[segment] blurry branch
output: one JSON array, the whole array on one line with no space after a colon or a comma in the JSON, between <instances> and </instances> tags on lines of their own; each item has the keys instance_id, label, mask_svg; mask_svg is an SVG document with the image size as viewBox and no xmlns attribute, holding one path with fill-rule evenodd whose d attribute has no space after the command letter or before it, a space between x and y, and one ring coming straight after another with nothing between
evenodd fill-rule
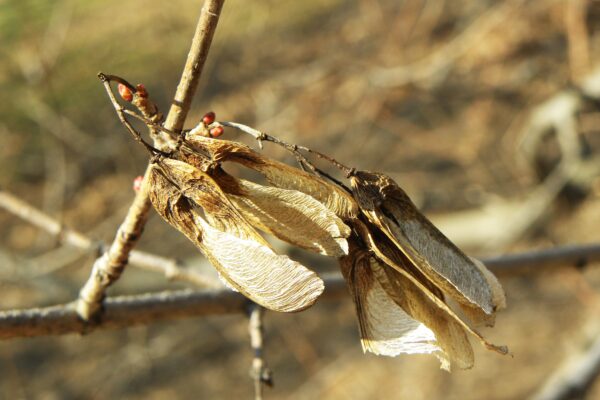
<instances>
[{"instance_id":1,"label":"blurry branch","mask_svg":"<svg viewBox=\"0 0 600 400\"><path fill-rule=\"evenodd\" d=\"M258 305L253 304L250 306L249 317L249 331L251 346L253 352L253 356L251 374L254 381L255 393L255 400L262 400L263 396L263 385L273 387L272 371L268 368L264 359L263 351L264 349L264 329L263 325L264 309Z\"/></svg>"},{"instance_id":2,"label":"blurry branch","mask_svg":"<svg viewBox=\"0 0 600 400\"><path fill-rule=\"evenodd\" d=\"M184 290L132 296L124 296L109 298L104 302L104 312L98 320L92 323L84 321L78 317L75 308L76 303L71 303L43 308L5 311L0 313L0 339L78 333L86 333L94 329L122 328L161 321L210 315L245 313L249 302L245 297L228 289L208 290L197 291ZM559 266L573 266L580 267L600 260L600 244L583 246L570 246L483 259L482 261L496 273L502 276L523 273L527 271L535 273ZM336 299L347 295L347 286L340 274L324 274L325 290L321 299Z\"/></svg>"},{"instance_id":3,"label":"blurry branch","mask_svg":"<svg viewBox=\"0 0 600 400\"><path fill-rule=\"evenodd\" d=\"M572 184L584 192L588 191L600 174L600 157L586 157L580 134L579 114L594 100L600 99L600 67L581 80L577 90L569 89L561 92L534 108L521 134L520 150L531 169L536 170L537 160L541 155L542 144L547 135L554 134L560 151L560 159L549 170L541 171L545 177L524 199L499 199L491 201L480 208L432 218L437 226L459 245L486 249L501 248L517 241L529 230L535 227L538 222L548 215L556 199L565 187Z\"/></svg>"},{"instance_id":4,"label":"blurry branch","mask_svg":"<svg viewBox=\"0 0 600 400\"><path fill-rule=\"evenodd\" d=\"M554 132L561 150L562 159L574 160L581 156L581 145L578 132L578 116L590 99L600 99L600 67L596 69L578 81L577 90L569 89L561 92L534 108L527 124L521 134L520 150L530 164L534 164L534 158L541 142L547 134Z\"/></svg>"},{"instance_id":5,"label":"blurry branch","mask_svg":"<svg viewBox=\"0 0 600 400\"><path fill-rule=\"evenodd\" d=\"M557 400L580 399L586 398L585 394L589 390L597 376L600 374L600 325L599 327L595 315L592 325L595 325L595 329L588 333L580 348L571 353L564 362L560 364L556 371L548 378L539 391L532 396L530 400Z\"/></svg>"},{"instance_id":6,"label":"blurry branch","mask_svg":"<svg viewBox=\"0 0 600 400\"><path fill-rule=\"evenodd\" d=\"M90 277L81 289L76 309L79 316L86 320L96 317L101 310L105 290L119 278L128 261L129 254L141 235L150 207L150 201L148 195L148 174L151 168L147 168L141 189L137 193L124 221L118 230L114 241L107 252L94 263ZM182 75L170 110L164 125L167 130L177 131L182 128L191 104L212 40L217 25L224 0L206 0L202 8Z\"/></svg>"},{"instance_id":7,"label":"blurry branch","mask_svg":"<svg viewBox=\"0 0 600 400\"><path fill-rule=\"evenodd\" d=\"M100 251L105 247L104 243L92 239L84 234L63 225L48 215L26 203L20 199L5 191L0 190L0 207L41 229L58 238L60 242L84 250L96 252ZM132 250L129 257L129 262L134 266L143 269L164 274L168 279L183 281L203 287L218 288L223 287L219 282L190 269L184 267L178 260L167 258L141 251Z\"/></svg>"},{"instance_id":8,"label":"blurry branch","mask_svg":"<svg viewBox=\"0 0 600 400\"><path fill-rule=\"evenodd\" d=\"M432 216L432 221L449 237L460 246L481 248L486 250L505 247L518 240L525 234L536 226L549 212L556 198L568 183L575 182L582 188L589 188L596 177L600 175L600 158L596 157L585 161L557 166L547 178L530 192L525 199L496 199L476 209L461 211L446 215Z\"/></svg>"},{"instance_id":9,"label":"blurry branch","mask_svg":"<svg viewBox=\"0 0 600 400\"><path fill-rule=\"evenodd\" d=\"M582 77L586 75L590 70L591 65L590 58L590 47L588 30L586 20L589 2L589 0L571 0L565 3L566 10L565 17L565 25L568 44L569 66L570 67L571 81L575 83L579 83Z\"/></svg>"},{"instance_id":10,"label":"blurry branch","mask_svg":"<svg viewBox=\"0 0 600 400\"><path fill-rule=\"evenodd\" d=\"M370 79L374 84L385 87L394 87L416 82L431 81L438 81L443 78L454 62L483 40L485 35L506 21L512 11L523 3L523 0L507 0L499 3L487 11L460 34L437 50L423 59L409 64L391 68L374 68L369 75Z\"/></svg>"}]
</instances>

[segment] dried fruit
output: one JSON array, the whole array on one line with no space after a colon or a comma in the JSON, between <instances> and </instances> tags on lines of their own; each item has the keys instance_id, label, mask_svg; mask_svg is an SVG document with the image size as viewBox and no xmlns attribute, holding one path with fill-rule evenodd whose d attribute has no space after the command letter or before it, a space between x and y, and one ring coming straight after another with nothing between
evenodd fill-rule
<instances>
[{"instance_id":1,"label":"dried fruit","mask_svg":"<svg viewBox=\"0 0 600 400\"><path fill-rule=\"evenodd\" d=\"M323 281L312 271L284 255L276 254L269 245L237 210L217 184L209 175L185 162L169 159L165 159L156 163L151 170L149 196L152 203L159 214L169 223L184 234L205 254L227 284L259 304L272 310L284 312L300 311L312 305L324 289ZM200 208L205 215L199 213Z\"/></svg>"},{"instance_id":2,"label":"dried fruit","mask_svg":"<svg viewBox=\"0 0 600 400\"><path fill-rule=\"evenodd\" d=\"M119 82L118 86L118 90L119 94L124 101L131 102L133 99L133 94L130 88L125 85Z\"/></svg>"}]
</instances>

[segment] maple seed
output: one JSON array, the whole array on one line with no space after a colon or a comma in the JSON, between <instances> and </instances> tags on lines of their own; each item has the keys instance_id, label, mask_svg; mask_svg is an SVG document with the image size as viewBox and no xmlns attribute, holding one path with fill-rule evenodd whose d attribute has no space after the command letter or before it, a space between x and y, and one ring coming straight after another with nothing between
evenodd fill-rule
<instances>
[{"instance_id":1,"label":"maple seed","mask_svg":"<svg viewBox=\"0 0 600 400\"><path fill-rule=\"evenodd\" d=\"M209 125L213 123L215 120L216 115L215 114L214 112L210 111L203 116L202 121L205 125Z\"/></svg>"},{"instance_id":2,"label":"maple seed","mask_svg":"<svg viewBox=\"0 0 600 400\"><path fill-rule=\"evenodd\" d=\"M133 184L133 190L136 192L138 192L141 188L143 180L143 176L138 176L134 179Z\"/></svg>"},{"instance_id":3,"label":"maple seed","mask_svg":"<svg viewBox=\"0 0 600 400\"><path fill-rule=\"evenodd\" d=\"M148 97L148 93L144 85L142 84L137 84L136 87L136 91L137 95L143 98L147 98Z\"/></svg>"},{"instance_id":4,"label":"maple seed","mask_svg":"<svg viewBox=\"0 0 600 400\"><path fill-rule=\"evenodd\" d=\"M119 94L124 101L131 102L133 99L133 94L130 88L125 85L119 82L118 86L118 90Z\"/></svg>"},{"instance_id":5,"label":"maple seed","mask_svg":"<svg viewBox=\"0 0 600 400\"><path fill-rule=\"evenodd\" d=\"M215 127L210 130L210 136L214 138L221 136L223 134L224 130L222 126L218 126L216 127Z\"/></svg>"}]
</instances>

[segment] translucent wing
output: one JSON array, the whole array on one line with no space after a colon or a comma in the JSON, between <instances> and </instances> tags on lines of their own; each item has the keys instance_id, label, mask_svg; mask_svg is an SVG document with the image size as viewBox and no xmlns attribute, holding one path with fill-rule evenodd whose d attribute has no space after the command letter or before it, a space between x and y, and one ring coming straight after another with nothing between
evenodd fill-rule
<instances>
[{"instance_id":1,"label":"translucent wing","mask_svg":"<svg viewBox=\"0 0 600 400\"><path fill-rule=\"evenodd\" d=\"M168 222L187 236L208 258L228 284L257 303L272 310L288 312L299 311L312 305L324 289L323 282L311 271L286 256L276 254L261 237L239 214L220 190L217 184L207 175L195 168L180 161L165 159L152 169L151 175L150 198L158 213ZM197 207L202 207L210 224L202 217Z\"/></svg>"},{"instance_id":2,"label":"translucent wing","mask_svg":"<svg viewBox=\"0 0 600 400\"><path fill-rule=\"evenodd\" d=\"M458 302L476 322L492 320L495 309L491 288L486 278L478 266L449 240L428 220L420 213L404 192L393 180L382 174L359 171L351 179L352 189L362 211L373 224L377 225L417 268L448 295Z\"/></svg>"},{"instance_id":3,"label":"translucent wing","mask_svg":"<svg viewBox=\"0 0 600 400\"><path fill-rule=\"evenodd\" d=\"M288 165L262 156L244 145L236 142L207 138L197 135L188 135L185 143L195 150L207 154L216 162L223 162L228 161L241 164L264 175L271 184L279 188L295 190L305 193L313 197L343 219L354 217L358 214L358 207L352 196L343 189L320 178Z\"/></svg>"},{"instance_id":4,"label":"translucent wing","mask_svg":"<svg viewBox=\"0 0 600 400\"><path fill-rule=\"evenodd\" d=\"M329 256L340 257L347 254L348 246L346 238L350 235L350 228L346 225L331 211L312 197L299 191L264 186L244 180L238 180L222 171L212 175L217 182L237 209L250 224L287 242L305 249Z\"/></svg>"},{"instance_id":5,"label":"translucent wing","mask_svg":"<svg viewBox=\"0 0 600 400\"><path fill-rule=\"evenodd\" d=\"M409 315L423 324L434 332L440 351L436 353L442 364L442 368L449 370L452 363L462 369L471 368L474 362L473 352L464 329L445 312L438 307L426 294L421 291L409 280L393 268L384 265L374 258L370 258L371 269L388 296Z\"/></svg>"},{"instance_id":6,"label":"translucent wing","mask_svg":"<svg viewBox=\"0 0 600 400\"><path fill-rule=\"evenodd\" d=\"M432 308L437 310L436 315L445 315L444 319L451 321L459 326L466 332L472 335L476 338L485 346L489 349L504 354L508 354L508 349L504 346L497 346L488 342L475 330L459 317L445 301L442 294L436 286L431 284L427 279L419 270L415 270L411 262L386 236L379 232L373 227L368 227L360 221L354 221L354 228L359 234L362 240L366 245L383 263L397 271L402 278L413 286L414 293L422 293L421 299L427 299ZM390 296L395 299L398 292L405 289L394 290L389 291ZM423 315L417 317L416 314L412 317L426 319ZM433 323L431 328L434 329Z\"/></svg>"},{"instance_id":7,"label":"translucent wing","mask_svg":"<svg viewBox=\"0 0 600 400\"><path fill-rule=\"evenodd\" d=\"M389 297L371 268L367 252L353 252L350 256L342 258L340 265L356 307L363 350L372 352L379 355L395 356L402 353L414 354L419 353L432 353L440 350L435 344L435 334L420 322L412 318Z\"/></svg>"}]
</instances>

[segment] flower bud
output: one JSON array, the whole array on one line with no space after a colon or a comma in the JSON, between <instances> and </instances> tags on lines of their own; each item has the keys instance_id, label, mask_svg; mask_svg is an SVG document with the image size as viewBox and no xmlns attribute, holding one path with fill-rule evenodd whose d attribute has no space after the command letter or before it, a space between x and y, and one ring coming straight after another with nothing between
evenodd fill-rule
<instances>
[{"instance_id":1,"label":"flower bud","mask_svg":"<svg viewBox=\"0 0 600 400\"><path fill-rule=\"evenodd\" d=\"M133 98L133 94L130 88L125 85L119 82L118 87L118 92L122 99L128 102L131 102Z\"/></svg>"},{"instance_id":2,"label":"flower bud","mask_svg":"<svg viewBox=\"0 0 600 400\"><path fill-rule=\"evenodd\" d=\"M224 128L221 126L217 126L211 129L210 130L210 136L214 138L218 137L222 135L224 131Z\"/></svg>"},{"instance_id":3,"label":"flower bud","mask_svg":"<svg viewBox=\"0 0 600 400\"><path fill-rule=\"evenodd\" d=\"M210 111L203 116L202 120L205 125L209 125L213 123L215 120L216 115L215 114L214 112Z\"/></svg>"}]
</instances>

